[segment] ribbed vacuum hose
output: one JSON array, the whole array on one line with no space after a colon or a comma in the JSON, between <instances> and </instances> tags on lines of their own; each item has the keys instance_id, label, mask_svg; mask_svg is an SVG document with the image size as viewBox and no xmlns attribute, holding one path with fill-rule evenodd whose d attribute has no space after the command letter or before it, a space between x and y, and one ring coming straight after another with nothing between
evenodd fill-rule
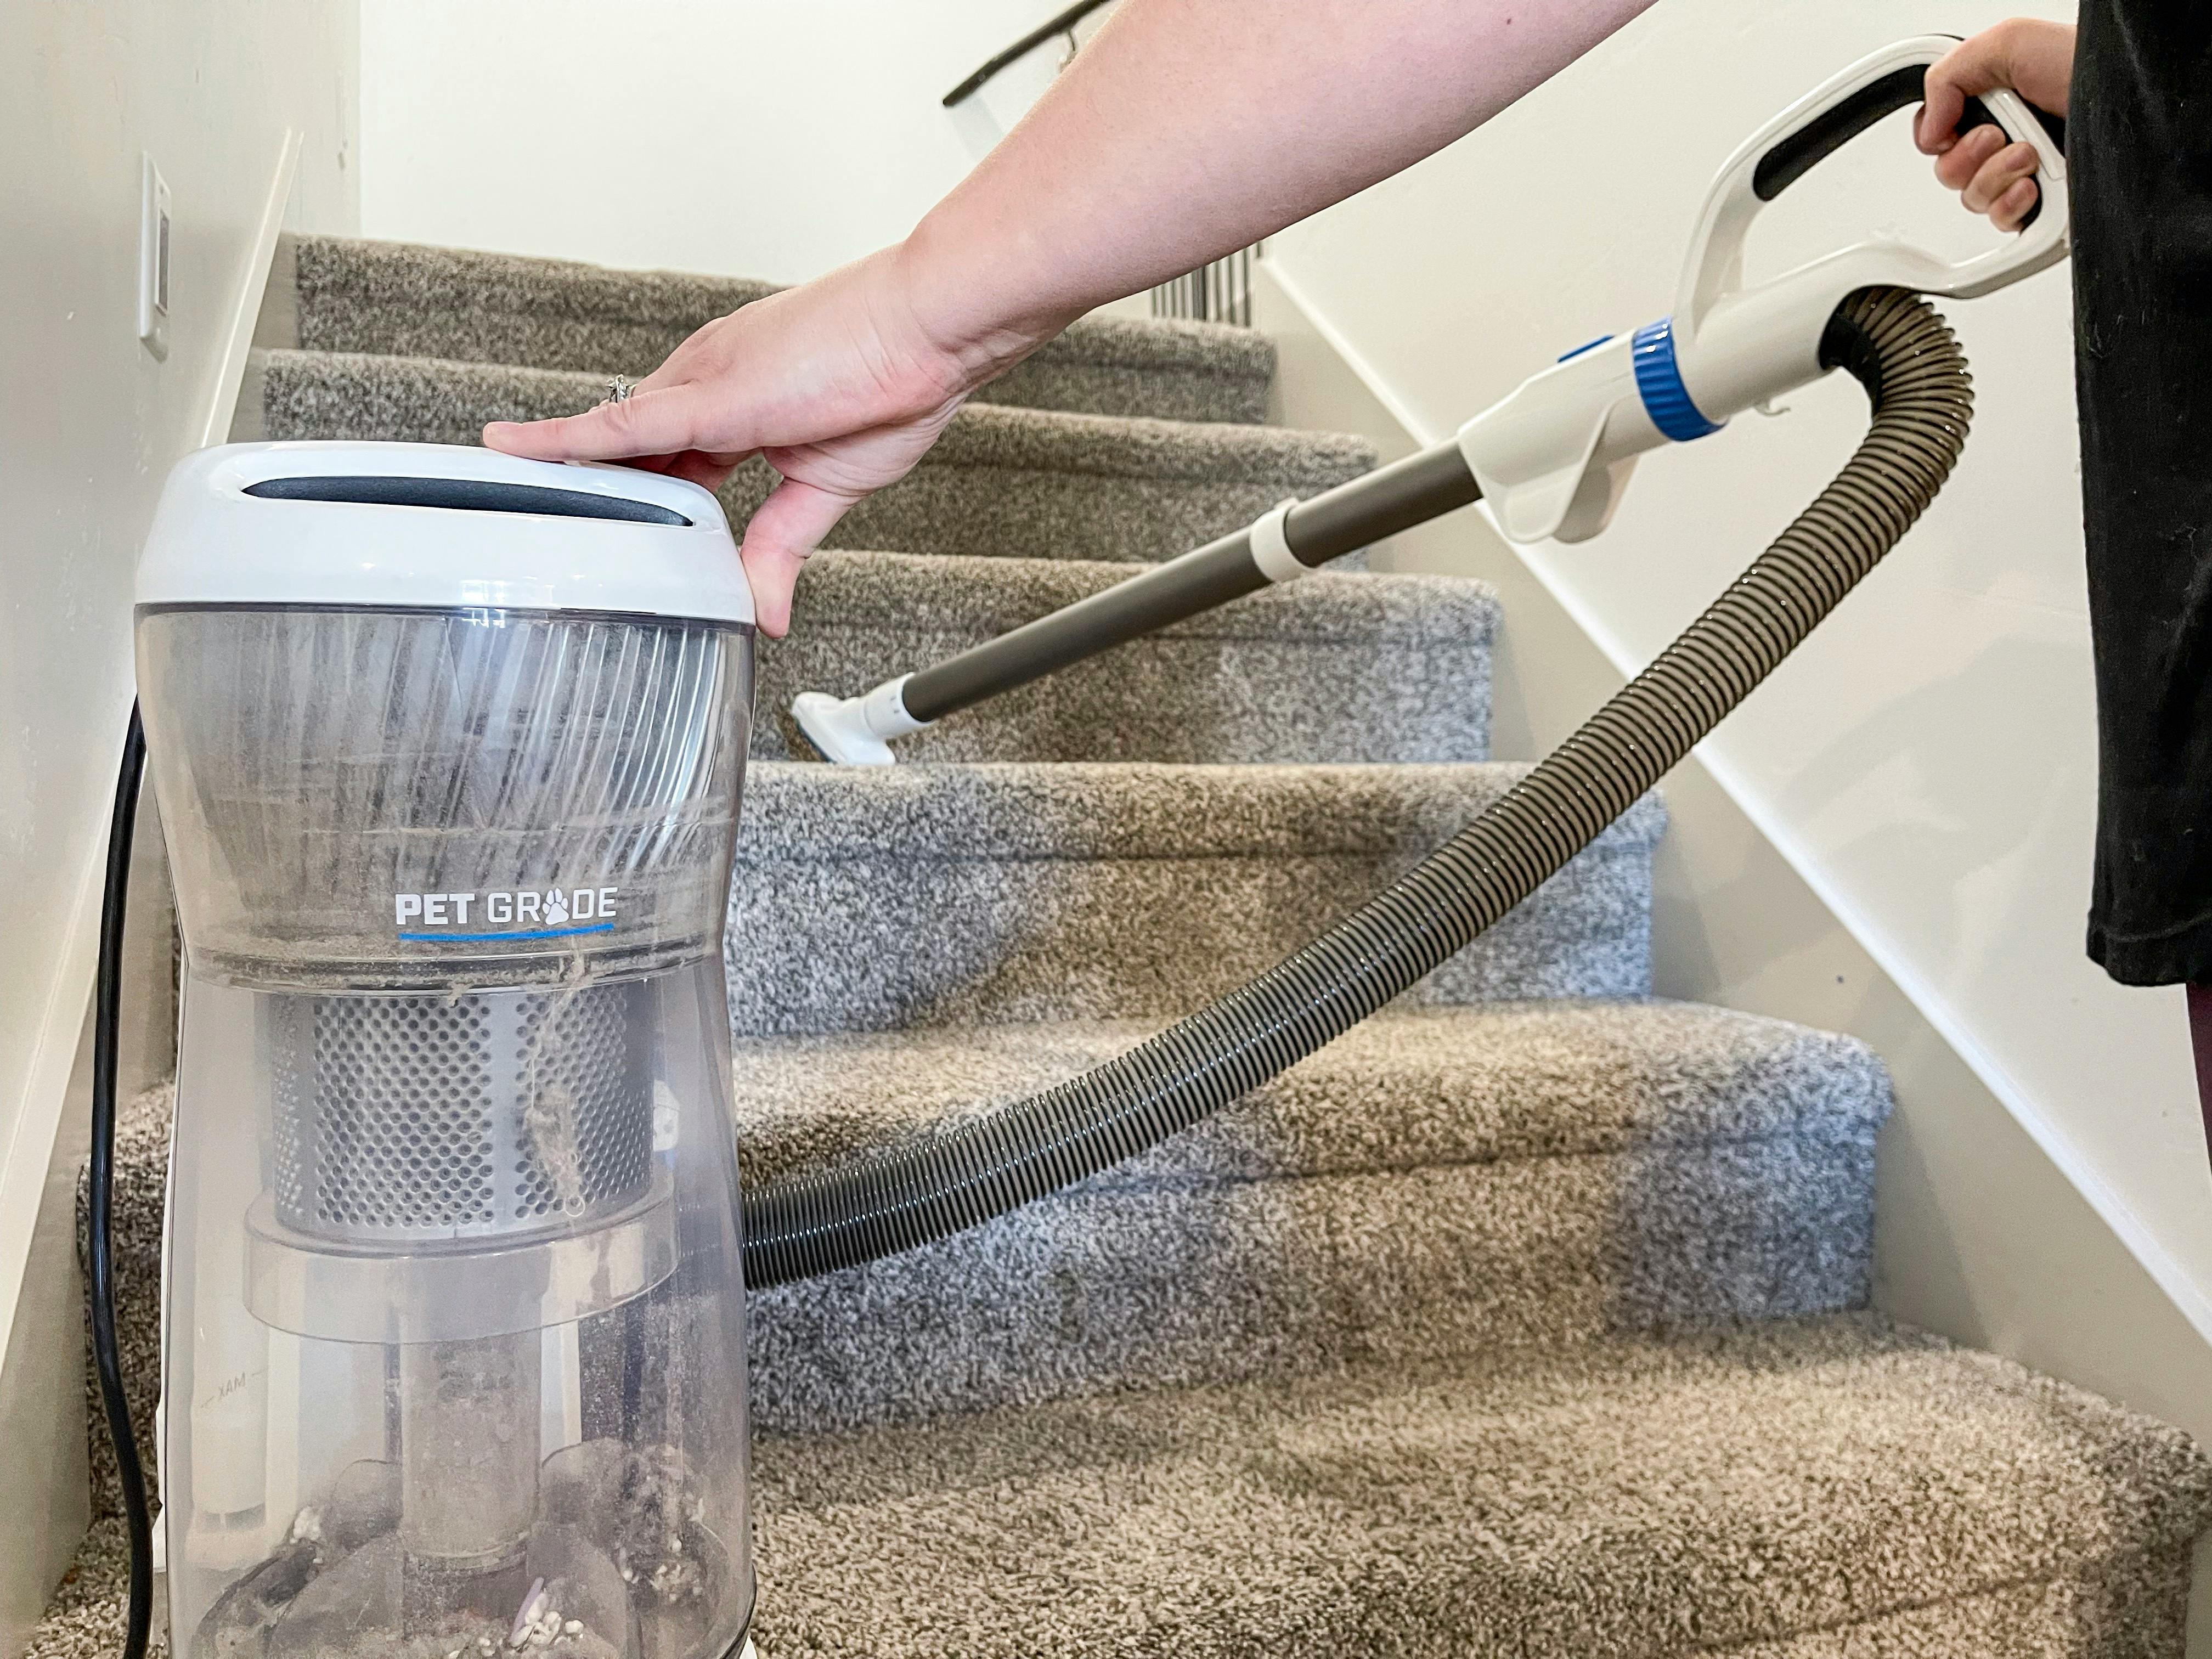
<instances>
[{"instance_id":1,"label":"ribbed vacuum hose","mask_svg":"<svg viewBox=\"0 0 2212 1659\"><path fill-rule=\"evenodd\" d=\"M1274 969L1107 1064L926 1142L817 1174L780 1182L745 1198L744 1263L748 1284L758 1287L824 1273L934 1242L1082 1180L1167 1139L1299 1061L1411 988L1529 896L1628 809L1763 680L1898 541L1939 492L1965 444L1972 404L1970 374L1948 326L1927 303L1895 289L1855 293L1837 309L1822 342L1822 362L1850 370L1867 388L1874 408L1869 432L1836 479L1684 634L1523 780L1418 867Z\"/></svg>"}]
</instances>

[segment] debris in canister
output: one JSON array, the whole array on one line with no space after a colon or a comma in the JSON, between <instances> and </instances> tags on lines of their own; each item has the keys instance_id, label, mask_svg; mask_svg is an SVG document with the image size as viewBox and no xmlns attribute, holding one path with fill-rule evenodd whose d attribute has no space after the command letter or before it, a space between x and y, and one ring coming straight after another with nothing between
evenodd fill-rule
<instances>
[{"instance_id":1,"label":"debris in canister","mask_svg":"<svg viewBox=\"0 0 2212 1659\"><path fill-rule=\"evenodd\" d=\"M518 1609L507 1638L507 1646L512 1650L520 1650L528 1644L534 1627L544 1613L547 1598L544 1577L540 1577L534 1579Z\"/></svg>"}]
</instances>

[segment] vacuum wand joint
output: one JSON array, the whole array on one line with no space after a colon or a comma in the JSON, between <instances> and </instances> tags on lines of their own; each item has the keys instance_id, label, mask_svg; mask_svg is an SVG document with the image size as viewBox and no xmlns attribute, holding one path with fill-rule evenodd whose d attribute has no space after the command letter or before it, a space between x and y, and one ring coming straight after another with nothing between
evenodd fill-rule
<instances>
[{"instance_id":1,"label":"vacuum wand joint","mask_svg":"<svg viewBox=\"0 0 2212 1659\"><path fill-rule=\"evenodd\" d=\"M891 740L922 729L942 717L1261 589L1305 575L1332 559L1477 500L1481 491L1458 443L1447 441L1302 501L1280 502L1248 526L924 669L884 682L860 696L842 698L819 692L802 693L792 702L793 719L826 759L843 764L892 764Z\"/></svg>"}]
</instances>

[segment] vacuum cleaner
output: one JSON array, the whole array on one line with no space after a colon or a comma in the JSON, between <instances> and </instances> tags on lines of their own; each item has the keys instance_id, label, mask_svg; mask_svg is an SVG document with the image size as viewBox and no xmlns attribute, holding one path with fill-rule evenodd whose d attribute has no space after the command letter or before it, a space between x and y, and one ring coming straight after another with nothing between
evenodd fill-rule
<instances>
[{"instance_id":1,"label":"vacuum cleaner","mask_svg":"<svg viewBox=\"0 0 2212 1659\"><path fill-rule=\"evenodd\" d=\"M118 1004L131 816L148 756L161 795L187 964L171 1181L164 1489L173 1647L195 1657L399 1653L441 1659L536 1651L641 1659L720 1659L744 1650L750 1612L742 1288L837 1271L970 1227L1132 1156L1244 1094L1395 998L1531 892L1682 758L1895 544L1942 487L1966 440L1972 390L1950 331L1917 294L1981 295L2064 257L2067 199L2058 147L2014 97L1974 110L2038 149L2040 216L2000 249L1955 264L1895 243L1856 246L1755 288L1741 282L1743 235L1763 206L1881 116L1919 100L1923 71L1953 43L1933 36L1877 52L1784 112L1730 160L1705 204L1674 316L1570 353L1442 445L1252 525L1059 613L851 698L800 697L801 725L832 760L883 763L897 737L976 702L1481 497L1514 539L1583 539L1604 527L1638 456L1841 367L1869 390L1872 427L1838 478L1678 641L1521 783L1425 861L1280 965L1113 1061L912 1148L738 1194L719 947L751 714L752 611L726 522L707 492L657 475L420 445L274 444L203 451L172 474L141 563L137 629L143 730L134 714L117 793L100 963L90 1214L94 1346L134 1548L126 1655L143 1653L150 1621L149 1526L115 1346L110 1212Z\"/></svg>"},{"instance_id":2,"label":"vacuum cleaner","mask_svg":"<svg viewBox=\"0 0 2212 1659\"><path fill-rule=\"evenodd\" d=\"M699 487L626 469L553 467L469 449L387 444L276 444L201 451L170 475L137 576L137 648L146 750L162 804L186 960L171 1176L164 1481L170 1612L177 1652L199 1656L721 1656L740 1650L751 1607L742 1281L721 939L751 715L753 611L720 507Z\"/></svg>"}]
</instances>

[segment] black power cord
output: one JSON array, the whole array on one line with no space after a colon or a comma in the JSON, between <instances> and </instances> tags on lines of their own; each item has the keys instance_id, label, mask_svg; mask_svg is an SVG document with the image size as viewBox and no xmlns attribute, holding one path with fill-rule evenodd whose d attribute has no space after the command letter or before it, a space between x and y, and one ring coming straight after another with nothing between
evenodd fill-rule
<instances>
[{"instance_id":1,"label":"black power cord","mask_svg":"<svg viewBox=\"0 0 2212 1659\"><path fill-rule=\"evenodd\" d=\"M100 926L95 1002L91 1147L88 1174L88 1255L91 1334L100 1391L119 1476L129 1544L130 1571L124 1659L143 1659L148 1646L151 1620L152 1583L151 1524L145 1484L125 1399L116 1330L112 1231L112 1192L123 947L134 824L146 752L139 711L135 701L129 721L111 822Z\"/></svg>"}]
</instances>

